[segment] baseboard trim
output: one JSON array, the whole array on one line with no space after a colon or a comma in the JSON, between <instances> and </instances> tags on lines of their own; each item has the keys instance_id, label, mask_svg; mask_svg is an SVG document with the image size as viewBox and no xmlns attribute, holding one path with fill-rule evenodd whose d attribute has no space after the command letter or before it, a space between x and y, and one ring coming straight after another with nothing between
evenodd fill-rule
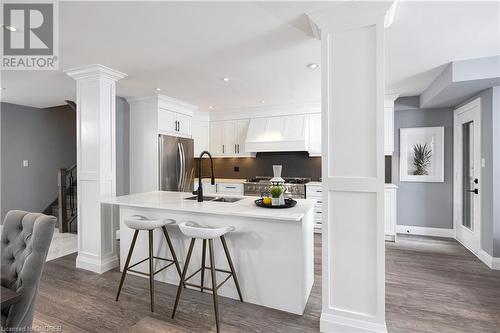
<instances>
[{"instance_id":1,"label":"baseboard trim","mask_svg":"<svg viewBox=\"0 0 500 333\"><path fill-rule=\"evenodd\" d=\"M494 257L492 256L482 249L481 249L478 254L478 258L491 269L496 270L500 270L500 257Z\"/></svg>"},{"instance_id":2,"label":"baseboard trim","mask_svg":"<svg viewBox=\"0 0 500 333\"><path fill-rule=\"evenodd\" d=\"M399 234L409 234L426 236L439 237L451 238L455 238L455 234L454 229L437 228L427 227L410 226L402 225L396 225L396 232Z\"/></svg>"},{"instance_id":3,"label":"baseboard trim","mask_svg":"<svg viewBox=\"0 0 500 333\"><path fill-rule=\"evenodd\" d=\"M371 322L358 320L350 318L343 317L323 312L320 319L320 332L329 333L388 333L387 328L385 324L379 324Z\"/></svg>"},{"instance_id":4,"label":"baseboard trim","mask_svg":"<svg viewBox=\"0 0 500 333\"><path fill-rule=\"evenodd\" d=\"M86 256L79 253L76 260L76 267L82 269L88 270L96 273L101 274L117 267L119 262L117 254L108 258L97 260L94 258L90 258Z\"/></svg>"}]
</instances>

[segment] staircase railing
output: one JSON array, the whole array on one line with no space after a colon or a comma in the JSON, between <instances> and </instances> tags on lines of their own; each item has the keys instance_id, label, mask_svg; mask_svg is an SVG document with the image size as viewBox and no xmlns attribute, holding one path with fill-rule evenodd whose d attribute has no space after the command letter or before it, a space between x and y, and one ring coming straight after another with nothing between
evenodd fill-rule
<instances>
[{"instance_id":1,"label":"staircase railing","mask_svg":"<svg viewBox=\"0 0 500 333\"><path fill-rule=\"evenodd\" d=\"M76 169L76 165L69 168L60 168L58 175L58 214L59 232L63 233L71 231L71 226L72 222L76 221L77 214L76 193L77 176Z\"/></svg>"}]
</instances>

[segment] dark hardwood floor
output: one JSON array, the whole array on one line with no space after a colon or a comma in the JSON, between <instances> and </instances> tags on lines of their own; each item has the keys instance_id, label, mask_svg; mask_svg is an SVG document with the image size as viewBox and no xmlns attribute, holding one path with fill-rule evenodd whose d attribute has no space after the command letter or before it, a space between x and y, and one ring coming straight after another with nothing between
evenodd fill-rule
<instances>
[{"instance_id":1,"label":"dark hardwood floor","mask_svg":"<svg viewBox=\"0 0 500 333\"><path fill-rule=\"evenodd\" d=\"M403 236L396 244L387 243L386 262L387 285L386 294L387 325L390 332L465 332L478 333L500 332L500 271L492 271L455 241L450 240ZM156 311L153 315L149 310L149 292L147 279L128 275L118 304L114 299L120 276L118 269L99 275L74 268L75 254L47 262L41 281L35 316L34 326L61 327L63 332L206 332L215 331L211 294L190 290L185 290L175 320L170 318L177 287L168 284L156 283L155 288ZM315 238L315 272L316 280L304 315L300 316L220 297L221 332L318 332L321 309L321 255L320 237Z\"/></svg>"}]
</instances>

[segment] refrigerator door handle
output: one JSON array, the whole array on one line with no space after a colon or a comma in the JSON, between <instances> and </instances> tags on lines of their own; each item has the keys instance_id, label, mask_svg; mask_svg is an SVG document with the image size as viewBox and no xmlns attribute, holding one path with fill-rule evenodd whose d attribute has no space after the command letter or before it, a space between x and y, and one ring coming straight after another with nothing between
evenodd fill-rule
<instances>
[{"instance_id":1,"label":"refrigerator door handle","mask_svg":"<svg viewBox=\"0 0 500 333\"><path fill-rule=\"evenodd\" d=\"M179 143L177 143L177 151L179 166L177 178L177 191L180 191L182 178L182 157L181 144Z\"/></svg>"},{"instance_id":2,"label":"refrigerator door handle","mask_svg":"<svg viewBox=\"0 0 500 333\"><path fill-rule=\"evenodd\" d=\"M186 178L186 166L185 153L184 146L182 143L178 143L180 144L181 158L181 168L180 173L181 177L180 186L180 191L183 191L184 189L185 182Z\"/></svg>"},{"instance_id":3,"label":"refrigerator door handle","mask_svg":"<svg viewBox=\"0 0 500 333\"><path fill-rule=\"evenodd\" d=\"M161 160L163 156L163 144L164 144L163 140L163 136L160 135L159 138L159 150L158 167L159 173L158 186L158 190L162 190L162 178L163 180L162 171L162 165Z\"/></svg>"}]
</instances>

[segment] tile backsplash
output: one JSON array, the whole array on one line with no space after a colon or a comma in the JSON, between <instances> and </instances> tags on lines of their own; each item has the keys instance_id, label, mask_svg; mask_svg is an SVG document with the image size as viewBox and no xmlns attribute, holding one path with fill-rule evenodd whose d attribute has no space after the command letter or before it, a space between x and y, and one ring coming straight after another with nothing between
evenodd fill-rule
<instances>
[{"instance_id":1,"label":"tile backsplash","mask_svg":"<svg viewBox=\"0 0 500 333\"><path fill-rule=\"evenodd\" d=\"M248 178L256 176L273 176L272 166L278 164L283 166L282 177L308 177L318 181L321 176L321 157L309 157L308 153L304 152L281 152L279 153L258 153L255 158L214 158L214 170L216 178ZM210 166L209 159L203 159L203 167L204 177L210 176Z\"/></svg>"}]
</instances>

